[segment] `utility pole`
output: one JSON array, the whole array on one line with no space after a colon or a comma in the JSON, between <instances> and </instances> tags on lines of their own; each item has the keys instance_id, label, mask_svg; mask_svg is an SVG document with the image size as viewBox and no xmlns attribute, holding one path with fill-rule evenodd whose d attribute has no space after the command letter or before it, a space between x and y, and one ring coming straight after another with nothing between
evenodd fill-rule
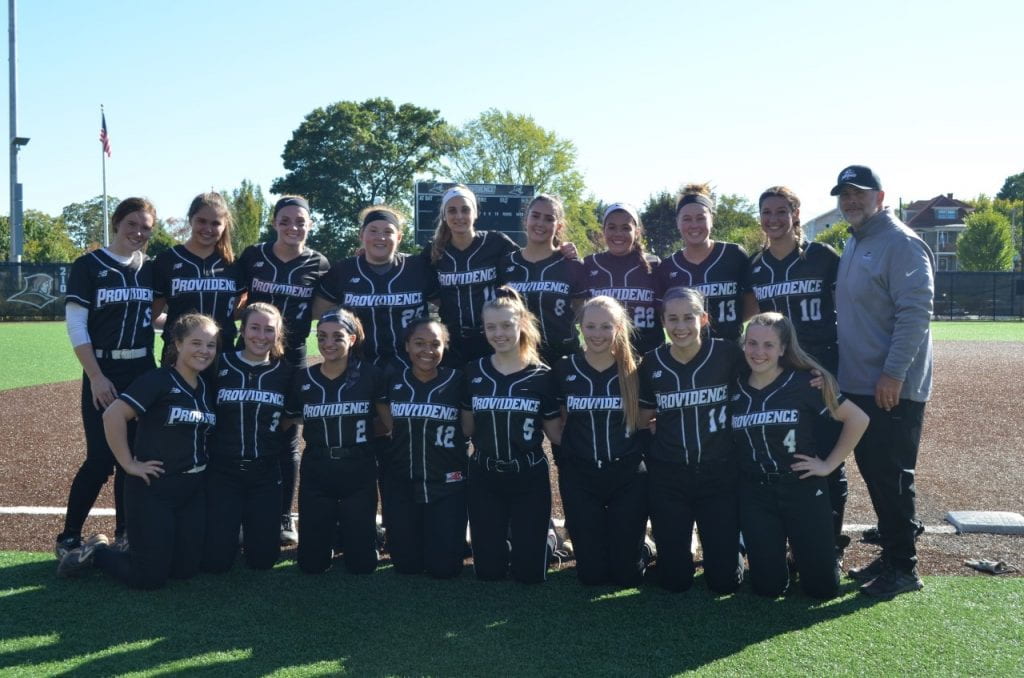
<instances>
[{"instance_id":1,"label":"utility pole","mask_svg":"<svg viewBox=\"0 0 1024 678\"><path fill-rule=\"evenodd\" d=\"M23 203L22 186L18 181L17 155L21 147L29 142L29 138L17 136L17 71L16 48L16 0L9 0L9 87L10 161L10 215L9 219L11 239L11 244L9 257L11 262L20 262L22 256L24 243L23 222Z\"/></svg>"}]
</instances>

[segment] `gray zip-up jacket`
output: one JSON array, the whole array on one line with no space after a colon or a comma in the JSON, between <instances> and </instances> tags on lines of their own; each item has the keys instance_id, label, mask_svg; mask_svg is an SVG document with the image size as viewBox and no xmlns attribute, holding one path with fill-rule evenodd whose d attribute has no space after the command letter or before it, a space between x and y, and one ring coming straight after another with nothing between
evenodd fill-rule
<instances>
[{"instance_id":1,"label":"gray zip-up jacket","mask_svg":"<svg viewBox=\"0 0 1024 678\"><path fill-rule=\"evenodd\" d=\"M859 229L852 230L839 263L836 297L839 361L838 382L843 393L873 396L876 383L882 373L903 381L900 397L921 402L929 401L932 385L932 346L930 329L934 292L933 255L928 246L889 210L885 209L867 220Z\"/></svg>"}]
</instances>

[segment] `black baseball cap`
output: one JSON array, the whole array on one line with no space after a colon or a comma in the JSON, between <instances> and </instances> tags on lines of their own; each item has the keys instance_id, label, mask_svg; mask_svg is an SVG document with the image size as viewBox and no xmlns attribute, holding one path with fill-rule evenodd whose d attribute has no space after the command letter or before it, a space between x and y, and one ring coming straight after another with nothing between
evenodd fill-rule
<instances>
[{"instance_id":1,"label":"black baseball cap","mask_svg":"<svg viewBox=\"0 0 1024 678\"><path fill-rule=\"evenodd\" d=\"M836 186L831 191L830 195L835 196L839 194L843 186L847 185L866 190L881 190L881 183L879 177L873 170L866 166L858 165L852 165L845 168L839 173Z\"/></svg>"}]
</instances>

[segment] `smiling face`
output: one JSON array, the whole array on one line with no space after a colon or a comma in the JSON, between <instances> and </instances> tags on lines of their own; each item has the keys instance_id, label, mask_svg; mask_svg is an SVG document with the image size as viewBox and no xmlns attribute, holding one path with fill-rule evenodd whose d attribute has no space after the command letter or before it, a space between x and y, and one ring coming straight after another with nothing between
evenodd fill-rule
<instances>
[{"instance_id":1,"label":"smiling face","mask_svg":"<svg viewBox=\"0 0 1024 678\"><path fill-rule=\"evenodd\" d=\"M217 353L217 339L218 333L216 328L207 324L197 326L182 339L175 342L178 355L174 365L179 369L199 373L206 369L215 360Z\"/></svg>"},{"instance_id":2,"label":"smiling face","mask_svg":"<svg viewBox=\"0 0 1024 678\"><path fill-rule=\"evenodd\" d=\"M602 231L608 253L618 256L622 256L631 252L637 240L637 227L631 216L623 210L617 210L608 215L604 222Z\"/></svg>"},{"instance_id":3,"label":"smiling face","mask_svg":"<svg viewBox=\"0 0 1024 678\"><path fill-rule=\"evenodd\" d=\"M325 363L335 363L346 361L356 340L356 335L350 333L337 322L319 322L316 333L319 352L323 356Z\"/></svg>"},{"instance_id":4,"label":"smiling face","mask_svg":"<svg viewBox=\"0 0 1024 678\"><path fill-rule=\"evenodd\" d=\"M713 221L711 212L707 207L698 203L690 203L681 207L677 213L677 228L683 240L685 245L694 246L702 245L709 241Z\"/></svg>"},{"instance_id":5,"label":"smiling face","mask_svg":"<svg viewBox=\"0 0 1024 678\"><path fill-rule=\"evenodd\" d=\"M444 339L442 327L436 321L418 325L406 342L405 347L413 368L417 374L426 375L435 374L444 354Z\"/></svg>"},{"instance_id":6,"label":"smiling face","mask_svg":"<svg viewBox=\"0 0 1024 678\"><path fill-rule=\"evenodd\" d=\"M580 325L587 351L595 355L602 355L612 351L615 342L617 329L614 317L607 309L599 306L587 307L583 314Z\"/></svg>"},{"instance_id":7,"label":"smiling face","mask_svg":"<svg viewBox=\"0 0 1024 678\"><path fill-rule=\"evenodd\" d=\"M518 351L520 336L519 318L513 310L508 308L487 308L482 312L485 335L488 342L497 354L505 354Z\"/></svg>"},{"instance_id":8,"label":"smiling face","mask_svg":"<svg viewBox=\"0 0 1024 678\"><path fill-rule=\"evenodd\" d=\"M274 228L277 234L277 241L292 247L297 247L301 249L305 244L311 222L309 212L303 207L295 205L288 205L279 210L274 220Z\"/></svg>"},{"instance_id":9,"label":"smiling face","mask_svg":"<svg viewBox=\"0 0 1024 678\"><path fill-rule=\"evenodd\" d=\"M258 311L253 311L248 315L245 325L242 329L242 335L244 343L244 356L251 361L266 361L282 330L280 324L281 320L280 316L274 316Z\"/></svg>"},{"instance_id":10,"label":"smiling face","mask_svg":"<svg viewBox=\"0 0 1024 678\"><path fill-rule=\"evenodd\" d=\"M444 208L444 219L453 236L470 236L474 233L473 226L477 218L476 208L468 199L462 196L455 196L448 200Z\"/></svg>"},{"instance_id":11,"label":"smiling face","mask_svg":"<svg viewBox=\"0 0 1024 678\"><path fill-rule=\"evenodd\" d=\"M844 185L841 189L837 201L844 218L855 229L860 227L869 219L881 210L885 192L859 188L849 185Z\"/></svg>"},{"instance_id":12,"label":"smiling face","mask_svg":"<svg viewBox=\"0 0 1024 678\"><path fill-rule=\"evenodd\" d=\"M392 261L402 238L402 234L399 228L390 222L383 220L374 220L365 225L361 233L361 242L365 251L366 260L374 264L384 264Z\"/></svg>"},{"instance_id":13,"label":"smiling face","mask_svg":"<svg viewBox=\"0 0 1024 678\"><path fill-rule=\"evenodd\" d=\"M140 210L127 214L116 226L114 244L115 248L129 253L140 250L147 244L154 230L154 216L148 212Z\"/></svg>"},{"instance_id":14,"label":"smiling face","mask_svg":"<svg viewBox=\"0 0 1024 678\"><path fill-rule=\"evenodd\" d=\"M771 242L796 240L794 225L799 218L799 210L793 210L787 200L780 196L769 196L762 201L760 212L760 221L762 229Z\"/></svg>"},{"instance_id":15,"label":"smiling face","mask_svg":"<svg viewBox=\"0 0 1024 678\"><path fill-rule=\"evenodd\" d=\"M212 207L207 205L200 208L190 220L191 232L190 241L201 248L206 249L215 247L222 236L227 226L224 215Z\"/></svg>"},{"instance_id":16,"label":"smiling face","mask_svg":"<svg viewBox=\"0 0 1024 678\"><path fill-rule=\"evenodd\" d=\"M704 311L688 299L682 298L675 298L665 302L663 314L663 325L674 347L683 351L692 351L701 346L701 330L708 322L708 316Z\"/></svg>"},{"instance_id":17,"label":"smiling face","mask_svg":"<svg viewBox=\"0 0 1024 678\"><path fill-rule=\"evenodd\" d=\"M785 346L781 341L777 331L772 327L754 324L750 324L747 328L743 344L743 351L747 362L754 374L761 375L769 375L779 369L779 361L785 352Z\"/></svg>"},{"instance_id":18,"label":"smiling face","mask_svg":"<svg viewBox=\"0 0 1024 678\"><path fill-rule=\"evenodd\" d=\"M541 244L551 246L554 237L561 225L554 206L551 202L541 199L533 202L528 211L525 224L527 237L531 243Z\"/></svg>"}]
</instances>

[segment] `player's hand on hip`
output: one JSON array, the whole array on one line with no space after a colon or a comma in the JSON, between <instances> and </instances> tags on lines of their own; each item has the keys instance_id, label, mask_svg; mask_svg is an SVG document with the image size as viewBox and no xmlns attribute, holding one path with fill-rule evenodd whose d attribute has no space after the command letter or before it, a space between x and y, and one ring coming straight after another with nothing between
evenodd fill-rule
<instances>
[{"instance_id":1,"label":"player's hand on hip","mask_svg":"<svg viewBox=\"0 0 1024 678\"><path fill-rule=\"evenodd\" d=\"M90 379L92 395L92 401L97 410L104 410L116 399L118 395L117 391L112 382L103 375L99 375L94 379Z\"/></svg>"},{"instance_id":2,"label":"player's hand on hip","mask_svg":"<svg viewBox=\"0 0 1024 678\"><path fill-rule=\"evenodd\" d=\"M876 384L875 389L875 401L877 406L886 411L890 411L899 404L900 395L902 388L903 382L885 374L882 374Z\"/></svg>"},{"instance_id":3,"label":"player's hand on hip","mask_svg":"<svg viewBox=\"0 0 1024 678\"><path fill-rule=\"evenodd\" d=\"M150 475L155 479L164 473L163 465L161 461L155 460L143 461L133 460L125 470L127 474L142 478L148 486L150 483Z\"/></svg>"},{"instance_id":4,"label":"player's hand on hip","mask_svg":"<svg viewBox=\"0 0 1024 678\"><path fill-rule=\"evenodd\" d=\"M826 477L835 469L830 468L828 463L818 457L795 453L793 456L797 461L790 465L792 471L799 474L799 479L805 479L813 476Z\"/></svg>"}]
</instances>

